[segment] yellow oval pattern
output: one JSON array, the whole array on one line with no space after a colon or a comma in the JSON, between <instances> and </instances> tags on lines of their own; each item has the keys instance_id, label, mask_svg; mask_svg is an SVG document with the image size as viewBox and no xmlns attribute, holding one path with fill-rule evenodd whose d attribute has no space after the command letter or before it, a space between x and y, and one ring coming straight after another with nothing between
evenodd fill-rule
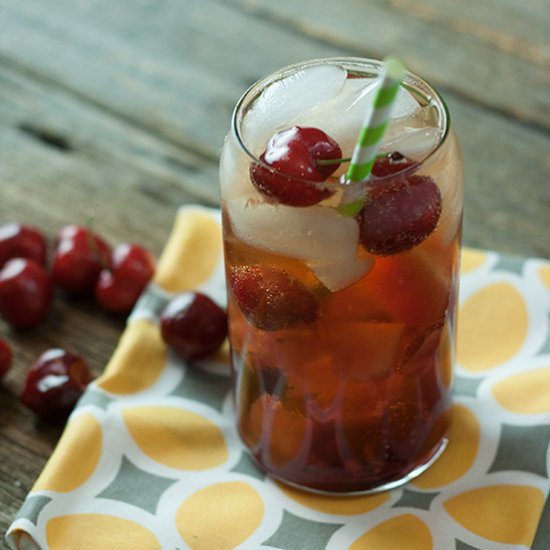
<instances>
[{"instance_id":1,"label":"yellow oval pattern","mask_svg":"<svg viewBox=\"0 0 550 550\"><path fill-rule=\"evenodd\" d=\"M522 414L538 414L550 412L550 367L540 368L509 376L495 384L492 388L493 395L499 404L512 412Z\"/></svg>"},{"instance_id":2,"label":"yellow oval pattern","mask_svg":"<svg viewBox=\"0 0 550 550\"><path fill-rule=\"evenodd\" d=\"M482 266L487 260L487 254L479 250L471 249L464 248L462 252L461 259L461 268L460 266L461 275L464 275Z\"/></svg>"},{"instance_id":3,"label":"yellow oval pattern","mask_svg":"<svg viewBox=\"0 0 550 550\"><path fill-rule=\"evenodd\" d=\"M46 537L49 548L57 550L92 550L105 549L128 550L144 549L151 550L161 550L161 546L157 538L148 530L136 522L116 517L96 514L78 514L57 517L49 520L46 526Z\"/></svg>"},{"instance_id":4,"label":"yellow oval pattern","mask_svg":"<svg viewBox=\"0 0 550 550\"><path fill-rule=\"evenodd\" d=\"M110 393L123 395L135 393L145 390L156 382L165 367L167 352L166 346L161 337L158 327L149 321L141 319L129 323L126 328L115 351L106 367L105 372L97 381L97 385Z\"/></svg>"},{"instance_id":5,"label":"yellow oval pattern","mask_svg":"<svg viewBox=\"0 0 550 550\"><path fill-rule=\"evenodd\" d=\"M539 275L544 285L550 290L550 265L543 265L539 270Z\"/></svg>"},{"instance_id":6,"label":"yellow oval pattern","mask_svg":"<svg viewBox=\"0 0 550 550\"><path fill-rule=\"evenodd\" d=\"M445 510L460 524L477 535L495 542L530 546L535 534L544 503L544 494L537 488L529 486L509 485L496 485L476 489L457 495L444 503Z\"/></svg>"},{"instance_id":7,"label":"yellow oval pattern","mask_svg":"<svg viewBox=\"0 0 550 550\"><path fill-rule=\"evenodd\" d=\"M158 462L167 466L183 470L201 470L215 467L225 462L228 457L228 449L222 432L215 424L203 416L193 412L172 407L152 406L141 406L124 409L123 416L127 427L132 437L143 453Z\"/></svg>"},{"instance_id":8,"label":"yellow oval pattern","mask_svg":"<svg viewBox=\"0 0 550 550\"><path fill-rule=\"evenodd\" d=\"M417 517L411 514L405 514L383 522L365 533L350 546L349 550L395 550L399 549L416 550L433 550L433 541L431 533L429 529L425 523Z\"/></svg>"},{"instance_id":9,"label":"yellow oval pattern","mask_svg":"<svg viewBox=\"0 0 550 550\"><path fill-rule=\"evenodd\" d=\"M68 424L58 444L56 451L51 457L40 475L33 488L34 491L43 490L49 490L59 492L69 492L75 490L90 478L96 468L102 453L102 432L98 421L90 414L86 413L75 417Z\"/></svg>"},{"instance_id":10,"label":"yellow oval pattern","mask_svg":"<svg viewBox=\"0 0 550 550\"><path fill-rule=\"evenodd\" d=\"M213 273L223 254L223 244L220 226L206 211L199 208L194 209L186 208L179 213L169 239L159 260L153 280L159 286L169 292L181 292L195 289L207 281Z\"/></svg>"},{"instance_id":11,"label":"yellow oval pattern","mask_svg":"<svg viewBox=\"0 0 550 550\"><path fill-rule=\"evenodd\" d=\"M459 314L457 351L458 361L464 369L474 373L479 373L487 371L512 358L519 350L527 336L528 322L527 309L519 292L508 283L496 283L482 289L470 297L463 306Z\"/></svg>"},{"instance_id":12,"label":"yellow oval pattern","mask_svg":"<svg viewBox=\"0 0 550 550\"><path fill-rule=\"evenodd\" d=\"M421 489L433 489L453 482L463 476L471 468L478 451L481 431L479 422L474 414L466 407L462 405L455 405L452 410L452 421L449 436L449 443L447 448L439 459L425 472L412 483Z\"/></svg>"},{"instance_id":13,"label":"yellow oval pattern","mask_svg":"<svg viewBox=\"0 0 550 550\"><path fill-rule=\"evenodd\" d=\"M365 496L352 496L346 497L342 496L337 498L305 492L285 485L281 483L277 483L282 492L292 499L305 507L320 511L328 514L343 515L354 515L366 513L371 511L388 501L390 497L388 492Z\"/></svg>"},{"instance_id":14,"label":"yellow oval pattern","mask_svg":"<svg viewBox=\"0 0 550 550\"><path fill-rule=\"evenodd\" d=\"M256 531L260 524L264 515L264 503L256 491L248 484L244 482L222 482L204 488L194 493L181 504L176 514L176 526L182 538L192 550L229 550L241 544Z\"/></svg>"}]
</instances>

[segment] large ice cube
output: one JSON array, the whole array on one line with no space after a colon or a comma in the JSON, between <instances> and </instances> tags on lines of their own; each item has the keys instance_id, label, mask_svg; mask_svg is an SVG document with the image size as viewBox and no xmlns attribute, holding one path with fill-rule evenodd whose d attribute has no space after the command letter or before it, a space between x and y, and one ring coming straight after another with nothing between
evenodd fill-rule
<instances>
[{"instance_id":1,"label":"large ice cube","mask_svg":"<svg viewBox=\"0 0 550 550\"><path fill-rule=\"evenodd\" d=\"M238 196L233 195L226 205L233 230L237 238L250 245L278 254L303 260L322 283L331 291L340 290L358 279L371 268L372 260L357 257L359 230L357 222L352 218L342 216L335 209L319 206L301 208L265 203L256 192L252 191Z\"/></svg>"},{"instance_id":2,"label":"large ice cube","mask_svg":"<svg viewBox=\"0 0 550 550\"><path fill-rule=\"evenodd\" d=\"M227 209L235 236L246 243L278 254L309 261L318 260L328 262L348 262L354 260L358 243L359 233L358 223L353 219L342 216L335 210L319 206L299 208L282 205L259 202L255 197L245 194L227 201Z\"/></svg>"},{"instance_id":3,"label":"large ice cube","mask_svg":"<svg viewBox=\"0 0 550 550\"><path fill-rule=\"evenodd\" d=\"M418 109L406 116L392 119L385 133L381 147L381 150L390 152L397 151L409 158L420 161L424 159L436 146L442 135L442 131L438 126L438 113L432 106L425 106Z\"/></svg>"},{"instance_id":4,"label":"large ice cube","mask_svg":"<svg viewBox=\"0 0 550 550\"><path fill-rule=\"evenodd\" d=\"M345 69L336 65L320 65L305 68L288 77L278 81L269 86L255 102L244 118L242 131L244 139L249 148L256 154L260 154L270 137L277 131L285 127L300 113L309 111L321 103L325 103L338 93L346 80L347 74Z\"/></svg>"},{"instance_id":5,"label":"large ice cube","mask_svg":"<svg viewBox=\"0 0 550 550\"><path fill-rule=\"evenodd\" d=\"M345 156L350 156L352 152L365 119L366 113L371 111L374 92L377 86L377 79L359 78L353 78L346 80L338 94L311 110L302 112L293 119L289 125L315 126L322 129L338 142ZM405 88L400 88L392 112L392 119L399 119L413 116L420 106L414 97Z\"/></svg>"},{"instance_id":6,"label":"large ice cube","mask_svg":"<svg viewBox=\"0 0 550 550\"><path fill-rule=\"evenodd\" d=\"M382 143L381 150L389 152L397 151L408 158L419 161L423 160L436 146L442 135L442 131L438 128L433 127L429 128L413 128L405 126L401 128L399 133L394 132Z\"/></svg>"},{"instance_id":7,"label":"large ice cube","mask_svg":"<svg viewBox=\"0 0 550 550\"><path fill-rule=\"evenodd\" d=\"M221 186L222 196L229 197L233 194L238 193L242 194L244 190L252 187L248 175L249 165L248 158L240 150L233 136L230 133L225 139L224 145L221 154L219 168L220 188Z\"/></svg>"},{"instance_id":8,"label":"large ice cube","mask_svg":"<svg viewBox=\"0 0 550 550\"><path fill-rule=\"evenodd\" d=\"M337 263L333 261L317 261L307 262L308 266L320 282L332 292L336 292L346 287L355 282L371 269L374 262L374 258L354 258L352 261Z\"/></svg>"}]
</instances>

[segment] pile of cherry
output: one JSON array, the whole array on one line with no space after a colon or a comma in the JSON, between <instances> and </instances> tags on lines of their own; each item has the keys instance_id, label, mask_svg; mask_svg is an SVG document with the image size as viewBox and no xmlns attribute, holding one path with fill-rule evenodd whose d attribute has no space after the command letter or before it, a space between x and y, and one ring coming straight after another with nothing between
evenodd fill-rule
<instances>
[{"instance_id":1,"label":"pile of cherry","mask_svg":"<svg viewBox=\"0 0 550 550\"><path fill-rule=\"evenodd\" d=\"M41 231L28 225L14 223L0 227L0 315L15 331L28 330L46 321L56 286L62 296L93 297L106 312L122 315L128 314L153 276L155 268L155 258L144 248L135 244L123 243L111 248L101 236L85 227L70 225L61 229L55 240L55 248L49 270L47 239ZM29 369L21 398L22 402L44 420L56 423L64 421L93 377L84 359L61 348L55 348L43 352ZM197 360L212 354L219 349L227 334L226 312L205 295L198 293L184 293L171 300L161 315L161 333L164 340L185 360ZM12 363L12 351L8 342L0 336L0 378L8 372Z\"/></svg>"}]
</instances>

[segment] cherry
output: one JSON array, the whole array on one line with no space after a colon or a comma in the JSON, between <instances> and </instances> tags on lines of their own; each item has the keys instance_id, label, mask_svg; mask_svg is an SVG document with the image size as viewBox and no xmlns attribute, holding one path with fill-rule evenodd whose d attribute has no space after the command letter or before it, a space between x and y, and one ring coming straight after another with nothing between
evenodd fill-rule
<instances>
[{"instance_id":1,"label":"cherry","mask_svg":"<svg viewBox=\"0 0 550 550\"><path fill-rule=\"evenodd\" d=\"M442 203L439 189L430 176L412 175L405 178L398 177L384 180L374 181L367 195L364 207L358 215L361 242L368 251L374 254L389 255L410 249L419 244L431 234L437 226L441 213Z\"/></svg>"},{"instance_id":2,"label":"cherry","mask_svg":"<svg viewBox=\"0 0 550 550\"><path fill-rule=\"evenodd\" d=\"M100 305L106 310L113 313L127 314L131 311L142 292L152 277L155 269L155 261L152 255L145 249L135 244L123 243L113 249L111 257L111 268L101 270L95 289L95 296Z\"/></svg>"},{"instance_id":3,"label":"cherry","mask_svg":"<svg viewBox=\"0 0 550 550\"><path fill-rule=\"evenodd\" d=\"M76 295L88 295L92 294L101 269L110 266L110 248L103 239L86 228L74 225L70 225L61 229L57 238L55 254L52 269L53 282L69 294Z\"/></svg>"},{"instance_id":4,"label":"cherry","mask_svg":"<svg viewBox=\"0 0 550 550\"><path fill-rule=\"evenodd\" d=\"M91 375L88 367L84 360L78 355L70 353L60 348L53 348L40 355L32 365L27 375L21 401L41 418L52 423L62 422L66 419L84 390L91 380Z\"/></svg>"},{"instance_id":5,"label":"cherry","mask_svg":"<svg viewBox=\"0 0 550 550\"><path fill-rule=\"evenodd\" d=\"M27 225L12 223L0 227L0 268L10 259L18 257L32 259L41 265L45 265L47 246L45 236L37 229Z\"/></svg>"},{"instance_id":6,"label":"cherry","mask_svg":"<svg viewBox=\"0 0 550 550\"><path fill-rule=\"evenodd\" d=\"M295 126L277 133L269 140L265 151L260 155L260 160L271 169L261 164L254 164L251 169L251 179L256 188L265 195L276 198L281 204L303 207L316 204L332 195L332 190L324 189L311 182L323 182L338 168L339 164L319 165L318 160L340 159L342 155L341 149L336 142L320 129Z\"/></svg>"},{"instance_id":7,"label":"cherry","mask_svg":"<svg viewBox=\"0 0 550 550\"><path fill-rule=\"evenodd\" d=\"M12 360L12 353L11 348L6 340L0 337L0 379L8 372L11 366Z\"/></svg>"},{"instance_id":8,"label":"cherry","mask_svg":"<svg viewBox=\"0 0 550 550\"><path fill-rule=\"evenodd\" d=\"M412 167L417 165L417 163L408 159L398 152L393 152L381 157L377 158L372 170L372 175L375 177L386 177L411 168Z\"/></svg>"},{"instance_id":9,"label":"cherry","mask_svg":"<svg viewBox=\"0 0 550 550\"><path fill-rule=\"evenodd\" d=\"M255 327L267 331L273 331L308 323L312 322L316 319L318 307L314 296L308 288L299 281L293 278L285 271L268 266L251 265L231 268L230 282L233 293L240 308L247 320Z\"/></svg>"},{"instance_id":10,"label":"cherry","mask_svg":"<svg viewBox=\"0 0 550 550\"><path fill-rule=\"evenodd\" d=\"M198 292L190 292L180 294L173 298L164 309L160 318L161 335L166 343L171 346L186 360L201 359L216 352L221 346L227 335L227 316L225 311L207 296Z\"/></svg>"},{"instance_id":11,"label":"cherry","mask_svg":"<svg viewBox=\"0 0 550 550\"><path fill-rule=\"evenodd\" d=\"M0 315L15 328L20 329L30 328L41 322L46 316L53 294L51 281L43 266L31 259L16 258L8 260L0 272Z\"/></svg>"}]
</instances>

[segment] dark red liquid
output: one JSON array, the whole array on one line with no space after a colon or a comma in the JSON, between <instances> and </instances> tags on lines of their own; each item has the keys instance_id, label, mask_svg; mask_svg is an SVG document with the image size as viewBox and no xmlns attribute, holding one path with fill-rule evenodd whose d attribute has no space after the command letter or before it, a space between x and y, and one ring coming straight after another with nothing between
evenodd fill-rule
<instances>
[{"instance_id":1,"label":"dark red liquid","mask_svg":"<svg viewBox=\"0 0 550 550\"><path fill-rule=\"evenodd\" d=\"M243 441L261 467L275 476L292 483L318 490L341 492L365 491L399 480L428 461L437 452L448 429L452 370L452 359L459 235L445 247L435 233L414 249L391 256L377 257L374 267L357 282L340 291L330 292L320 284L302 262L276 255L248 246L236 239L226 223L226 268L252 263L273 266L284 270L311 290L318 302L318 315L316 321L280 330L262 330L249 324L230 291L228 306L239 432Z\"/></svg>"}]
</instances>

